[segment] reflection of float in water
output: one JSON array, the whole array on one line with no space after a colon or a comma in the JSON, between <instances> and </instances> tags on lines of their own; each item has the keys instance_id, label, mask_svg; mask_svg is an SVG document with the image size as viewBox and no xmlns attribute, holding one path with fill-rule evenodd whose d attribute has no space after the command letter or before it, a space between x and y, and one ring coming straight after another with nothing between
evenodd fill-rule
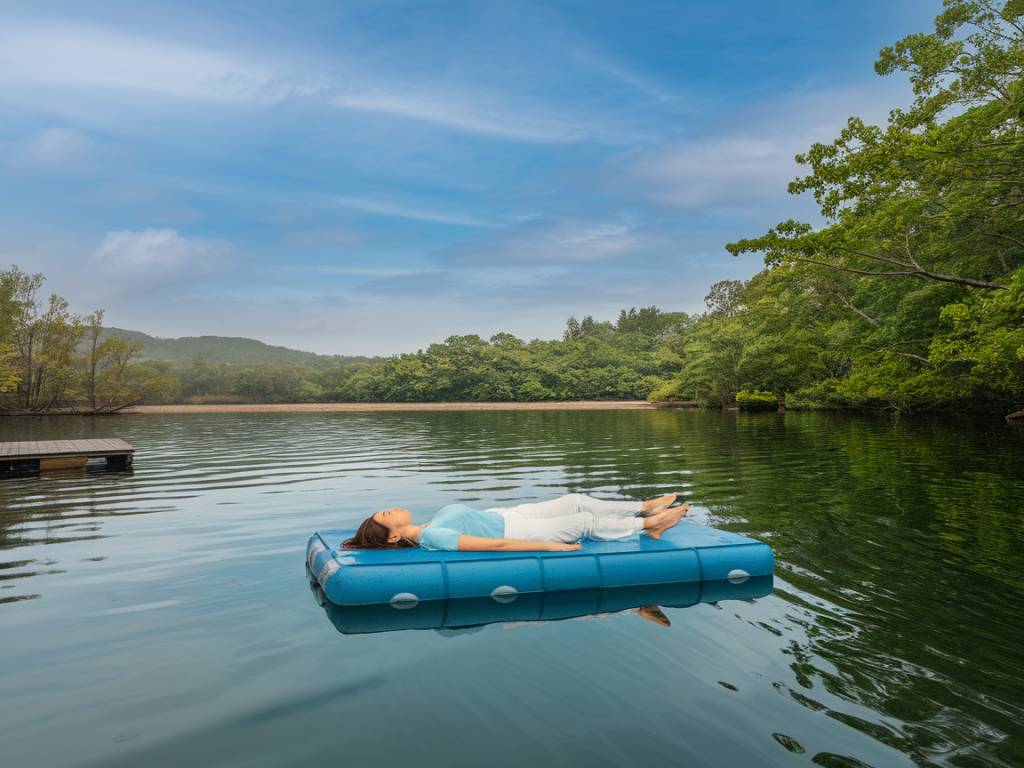
<instances>
[{"instance_id":1,"label":"reflection of float in water","mask_svg":"<svg viewBox=\"0 0 1024 768\"><path fill-rule=\"evenodd\" d=\"M715 603L726 600L747 600L771 594L774 576L755 576L738 583L727 580L688 582L560 592L556 591L481 598L466 598L355 606L339 606L327 600L319 584L312 580L309 587L337 630L344 634L358 634L415 629L459 629L495 623L543 622L620 612L632 609L653 607L682 608L702 603Z\"/></svg>"}]
</instances>

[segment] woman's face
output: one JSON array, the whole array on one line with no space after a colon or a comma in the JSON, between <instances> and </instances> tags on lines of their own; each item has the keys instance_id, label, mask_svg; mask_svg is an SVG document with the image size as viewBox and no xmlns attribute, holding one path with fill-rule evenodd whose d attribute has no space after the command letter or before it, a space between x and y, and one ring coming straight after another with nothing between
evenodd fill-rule
<instances>
[{"instance_id":1,"label":"woman's face","mask_svg":"<svg viewBox=\"0 0 1024 768\"><path fill-rule=\"evenodd\" d=\"M375 521L384 526L391 532L395 532L402 528L411 524L412 519L411 512L407 509L399 507L394 507L376 512L371 516Z\"/></svg>"}]
</instances>

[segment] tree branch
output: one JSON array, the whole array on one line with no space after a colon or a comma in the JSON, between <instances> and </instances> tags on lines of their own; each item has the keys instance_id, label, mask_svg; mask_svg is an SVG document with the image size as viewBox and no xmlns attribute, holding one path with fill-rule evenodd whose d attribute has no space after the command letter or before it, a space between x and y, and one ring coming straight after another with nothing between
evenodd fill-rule
<instances>
[{"instance_id":1,"label":"tree branch","mask_svg":"<svg viewBox=\"0 0 1024 768\"><path fill-rule=\"evenodd\" d=\"M802 257L793 257L795 261L799 261L812 264L823 266L840 271L856 274L870 276L915 276L919 274L917 271L898 271L880 272L864 270L841 266L833 263Z\"/></svg>"},{"instance_id":2,"label":"tree branch","mask_svg":"<svg viewBox=\"0 0 1024 768\"><path fill-rule=\"evenodd\" d=\"M905 251L910 262L919 272L923 272L921 267L914 257L910 245L910 238L911 230L909 226L905 232L904 245L905 243Z\"/></svg>"},{"instance_id":3,"label":"tree branch","mask_svg":"<svg viewBox=\"0 0 1024 768\"><path fill-rule=\"evenodd\" d=\"M798 261L827 267L839 271L868 276L904 276L919 277L944 282L994 290L1006 290L1007 286L987 281L932 272L918 268L914 270L904 271L874 271L857 269L819 260L802 257L792 257L794 261Z\"/></svg>"},{"instance_id":4,"label":"tree branch","mask_svg":"<svg viewBox=\"0 0 1024 768\"><path fill-rule=\"evenodd\" d=\"M880 323L878 320L870 316L853 304L851 300L842 293L838 291L831 291L830 294L836 298L848 308L854 312L875 327L879 327Z\"/></svg>"},{"instance_id":5,"label":"tree branch","mask_svg":"<svg viewBox=\"0 0 1024 768\"><path fill-rule=\"evenodd\" d=\"M932 362L926 358L920 356L912 353L904 352L897 352L897 354L910 358L928 365L932 365Z\"/></svg>"},{"instance_id":6,"label":"tree branch","mask_svg":"<svg viewBox=\"0 0 1024 768\"><path fill-rule=\"evenodd\" d=\"M1024 241L1019 240L1010 236L999 233L991 232L987 232L983 231L982 234L992 237L1004 239L1009 241L1019 246L1024 247Z\"/></svg>"},{"instance_id":7,"label":"tree branch","mask_svg":"<svg viewBox=\"0 0 1024 768\"><path fill-rule=\"evenodd\" d=\"M913 266L912 264L892 258L869 253L841 246L840 249L849 253L871 259L903 267Z\"/></svg>"},{"instance_id":8,"label":"tree branch","mask_svg":"<svg viewBox=\"0 0 1024 768\"><path fill-rule=\"evenodd\" d=\"M892 351L901 356L916 360L925 364L930 365L934 364L930 360L917 354L895 350L892 348L906 344L914 344L927 343L931 340L925 338L919 339L910 339L894 342L886 346L879 349L878 351Z\"/></svg>"}]
</instances>

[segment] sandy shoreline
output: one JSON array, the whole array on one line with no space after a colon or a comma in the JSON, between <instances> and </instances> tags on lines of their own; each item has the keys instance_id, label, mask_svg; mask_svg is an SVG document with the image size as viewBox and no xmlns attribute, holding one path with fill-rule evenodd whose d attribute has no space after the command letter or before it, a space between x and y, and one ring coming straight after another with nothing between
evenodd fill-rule
<instances>
[{"instance_id":1,"label":"sandy shoreline","mask_svg":"<svg viewBox=\"0 0 1024 768\"><path fill-rule=\"evenodd\" d=\"M551 402L458 402L436 403L328 403L272 404L159 405L137 406L120 412L130 414L243 413L312 412L424 411L488 411L511 410L535 411L544 410L599 410L652 409L655 405L645 401L555 401Z\"/></svg>"}]
</instances>

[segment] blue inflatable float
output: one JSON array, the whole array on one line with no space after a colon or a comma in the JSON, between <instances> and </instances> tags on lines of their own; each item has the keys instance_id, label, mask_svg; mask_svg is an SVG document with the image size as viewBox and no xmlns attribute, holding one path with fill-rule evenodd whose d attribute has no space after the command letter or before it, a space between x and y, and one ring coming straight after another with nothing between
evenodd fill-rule
<instances>
[{"instance_id":1,"label":"blue inflatable float","mask_svg":"<svg viewBox=\"0 0 1024 768\"><path fill-rule=\"evenodd\" d=\"M348 635L407 630L462 630L494 623L521 622L547 622L601 614L615 613L643 606L658 606L662 608L684 608L703 603L715 603L728 600L750 600L770 594L773 587L773 576L752 576L746 582L713 581L673 583L619 588L524 594L511 601L489 598L469 598L427 601L407 607L384 605L339 606L327 601L318 583L311 584L316 600L324 609L329 620L340 633Z\"/></svg>"},{"instance_id":2,"label":"blue inflatable float","mask_svg":"<svg viewBox=\"0 0 1024 768\"><path fill-rule=\"evenodd\" d=\"M581 550L570 552L471 552L428 551L417 548L365 550L341 549L341 542L354 532L346 530L316 532L308 541L306 556L307 575L319 584L327 600L338 606L390 605L395 608L409 608L426 601L472 598L511 602L521 595L685 583L718 582L741 584L754 577L772 576L775 556L767 544L736 534L685 521L657 540L643 535L630 542L585 541Z\"/></svg>"}]
</instances>

